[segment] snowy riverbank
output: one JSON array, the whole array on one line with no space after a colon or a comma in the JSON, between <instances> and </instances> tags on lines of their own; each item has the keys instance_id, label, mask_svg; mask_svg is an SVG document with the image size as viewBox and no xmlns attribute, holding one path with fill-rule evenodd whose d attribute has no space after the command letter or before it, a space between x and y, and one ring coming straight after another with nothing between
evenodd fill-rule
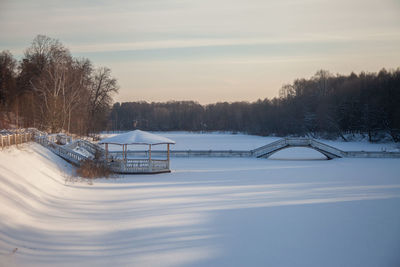
<instances>
[{"instance_id":1,"label":"snowy riverbank","mask_svg":"<svg viewBox=\"0 0 400 267\"><path fill-rule=\"evenodd\" d=\"M400 196L400 159L335 159L330 161L318 160L278 160L227 158L174 158L171 163L172 173L159 175L134 175L113 179L97 179L93 184L64 182L73 167L36 143L0 151L0 266L89 266L127 265L132 266L396 266L400 264L400 215L398 211ZM166 133L167 137L173 139L184 148L210 144L233 147L256 146L266 143L265 137L215 134L205 135L174 133ZM291 155L301 159L306 153L319 153L311 150L289 150ZM360 143L353 146L366 147L370 144Z\"/></svg>"}]
</instances>

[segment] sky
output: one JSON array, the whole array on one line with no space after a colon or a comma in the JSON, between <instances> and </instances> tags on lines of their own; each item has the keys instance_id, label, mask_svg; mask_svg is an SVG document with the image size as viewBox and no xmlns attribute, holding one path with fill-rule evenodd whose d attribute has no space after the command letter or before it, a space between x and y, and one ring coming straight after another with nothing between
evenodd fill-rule
<instances>
[{"instance_id":1,"label":"sky","mask_svg":"<svg viewBox=\"0 0 400 267\"><path fill-rule=\"evenodd\" d=\"M16 58L21 58L25 49L29 46L36 35L43 34L60 40L71 52L73 56L89 58L96 66L110 67L121 88L115 101L150 101L193 100L205 104L223 101L254 101L277 96L281 87L297 78L311 78L320 68L334 73L348 74L352 72L376 72L382 68L391 69L400 67L400 0L202 0L68 0L0 0L0 50L10 50Z\"/></svg>"}]
</instances>

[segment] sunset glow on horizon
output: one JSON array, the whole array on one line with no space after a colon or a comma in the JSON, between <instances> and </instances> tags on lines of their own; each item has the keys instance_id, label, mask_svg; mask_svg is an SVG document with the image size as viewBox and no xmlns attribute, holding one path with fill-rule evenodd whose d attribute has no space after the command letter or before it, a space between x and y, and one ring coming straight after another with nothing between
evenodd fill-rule
<instances>
[{"instance_id":1,"label":"sunset glow on horizon","mask_svg":"<svg viewBox=\"0 0 400 267\"><path fill-rule=\"evenodd\" d=\"M86 57L98 66L108 66L121 87L115 101L150 101L193 100L204 104L222 101L251 101L278 96L279 90L283 84L292 82L297 78L308 78L321 68L333 73L348 74L352 72L376 72L383 68L389 69L400 67L400 2L395 0L334 1L312 0L296 1L292 0L212 1L154 0L118 1L55 1L45 0L33 1L23 0L19 1L3 0L0 4L0 50L9 50L19 59L36 35L41 34L58 39L77 57Z\"/></svg>"}]
</instances>

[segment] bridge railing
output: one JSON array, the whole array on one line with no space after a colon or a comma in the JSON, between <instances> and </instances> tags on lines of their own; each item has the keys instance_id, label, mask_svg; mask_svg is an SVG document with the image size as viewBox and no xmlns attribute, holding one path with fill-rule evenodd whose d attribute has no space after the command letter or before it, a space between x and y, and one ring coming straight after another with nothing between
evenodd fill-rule
<instances>
[{"instance_id":1,"label":"bridge railing","mask_svg":"<svg viewBox=\"0 0 400 267\"><path fill-rule=\"evenodd\" d=\"M79 165L81 161L87 159L85 156L80 154L76 152L71 149L58 145L53 141L49 140L47 136L35 136L35 141L40 144L52 151L52 152L69 161L75 164Z\"/></svg>"},{"instance_id":2,"label":"bridge railing","mask_svg":"<svg viewBox=\"0 0 400 267\"><path fill-rule=\"evenodd\" d=\"M256 152L272 146L278 145L283 143L284 141L284 139L281 139L277 140L273 142L268 144L252 150L254 152Z\"/></svg>"},{"instance_id":3,"label":"bridge railing","mask_svg":"<svg viewBox=\"0 0 400 267\"><path fill-rule=\"evenodd\" d=\"M342 157L345 156L345 152L341 150L323 143L320 142L313 139L309 139L311 140L311 146L315 147L330 153L334 155Z\"/></svg>"},{"instance_id":4,"label":"bridge railing","mask_svg":"<svg viewBox=\"0 0 400 267\"><path fill-rule=\"evenodd\" d=\"M280 139L271 143L258 148L253 150L251 150L251 154L256 157L261 156L259 155L265 154L278 149L286 145L286 140L284 139Z\"/></svg>"},{"instance_id":5,"label":"bridge railing","mask_svg":"<svg viewBox=\"0 0 400 267\"><path fill-rule=\"evenodd\" d=\"M94 144L88 141L84 140L77 140L77 145L81 147L82 147L88 151L92 154L95 155L97 153L105 154L105 150L100 146L96 144Z\"/></svg>"},{"instance_id":6,"label":"bridge railing","mask_svg":"<svg viewBox=\"0 0 400 267\"><path fill-rule=\"evenodd\" d=\"M311 144L311 139L307 138L285 138L285 143L286 145L295 146L310 146Z\"/></svg>"}]
</instances>

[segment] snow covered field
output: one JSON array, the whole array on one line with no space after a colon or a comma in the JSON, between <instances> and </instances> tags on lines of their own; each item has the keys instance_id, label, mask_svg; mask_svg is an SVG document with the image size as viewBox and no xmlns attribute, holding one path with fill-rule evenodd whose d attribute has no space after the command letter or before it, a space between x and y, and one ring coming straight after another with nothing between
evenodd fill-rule
<instances>
[{"instance_id":1,"label":"snow covered field","mask_svg":"<svg viewBox=\"0 0 400 267\"><path fill-rule=\"evenodd\" d=\"M13 148L0 151L0 266L110 266L248 266L400 266L400 159L278 160L284 158L321 158L320 153L307 149L286 149L274 155L275 160L246 158L172 158L172 173L159 175L134 175L113 179L95 180L93 184L65 181L73 167L38 144L25 144L18 149ZM164 135L178 142L175 149L251 149L265 144L268 137L216 134L168 133ZM353 150L357 147L367 150L396 149L395 144L344 143L336 142L334 146L346 150Z\"/></svg>"},{"instance_id":2,"label":"snow covered field","mask_svg":"<svg viewBox=\"0 0 400 267\"><path fill-rule=\"evenodd\" d=\"M282 138L280 137L266 137L242 134L230 134L214 132L212 133L200 133L178 132L154 132L175 141L176 145L171 145L171 150L246 150L244 151L252 150ZM366 141L354 142L335 141L329 140L317 139L326 144L345 151L375 151L400 152L400 144L390 143L370 143ZM303 148L289 148L281 151L271 156L270 159L327 159L324 155L311 149ZM128 150L148 150L148 146L142 145L128 146ZM120 151L123 149L118 145L109 145L110 151ZM164 144L157 146L153 146L153 150L162 150L166 149ZM103 134L102 138L113 136L116 134Z\"/></svg>"},{"instance_id":3,"label":"snow covered field","mask_svg":"<svg viewBox=\"0 0 400 267\"><path fill-rule=\"evenodd\" d=\"M152 132L158 134L176 141L175 145L171 146L171 149L178 150L239 150L251 150L275 141L281 139L281 137L266 137L242 134L229 134L213 132L214 133L200 133L178 132ZM363 150L368 151L400 151L400 144L390 143L369 143L365 141L359 142L349 142L318 139L316 139L324 143L346 151L359 151ZM116 134L103 134L102 138L113 136ZM112 146L116 150L120 150L121 146ZM147 146L139 146L139 149L147 149ZM136 149L133 145L130 149Z\"/></svg>"}]
</instances>

